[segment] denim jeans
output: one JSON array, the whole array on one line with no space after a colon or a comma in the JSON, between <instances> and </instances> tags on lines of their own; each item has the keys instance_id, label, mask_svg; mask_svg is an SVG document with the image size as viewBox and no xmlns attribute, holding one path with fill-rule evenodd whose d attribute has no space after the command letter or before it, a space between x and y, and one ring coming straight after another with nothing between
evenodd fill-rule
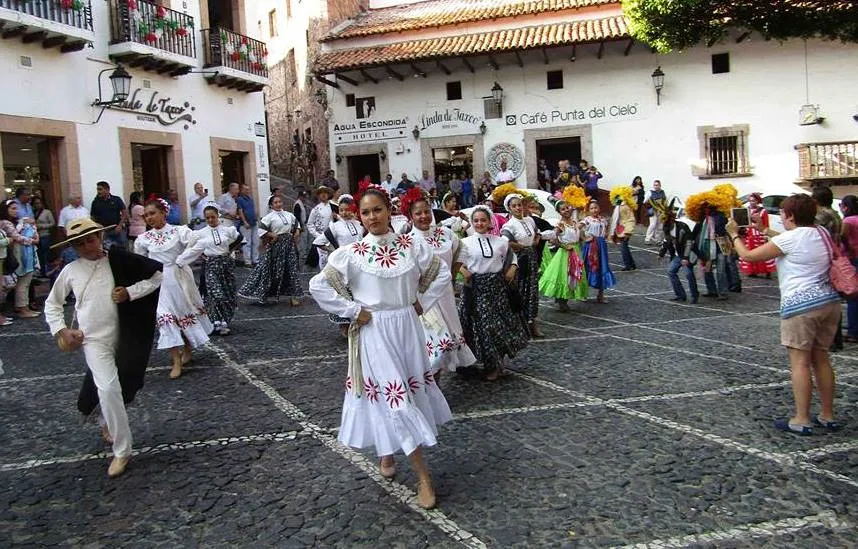
<instances>
[{"instance_id":1,"label":"denim jeans","mask_svg":"<svg viewBox=\"0 0 858 549\"><path fill-rule=\"evenodd\" d=\"M51 242L51 235L39 236L38 254L41 273L43 277L47 271L48 266L49 250Z\"/></svg>"},{"instance_id":2,"label":"denim jeans","mask_svg":"<svg viewBox=\"0 0 858 549\"><path fill-rule=\"evenodd\" d=\"M729 287L727 272L727 257L719 251L712 266L715 270L717 274L713 273L711 269L704 274L704 279L708 294L726 295Z\"/></svg>"},{"instance_id":3,"label":"denim jeans","mask_svg":"<svg viewBox=\"0 0 858 549\"><path fill-rule=\"evenodd\" d=\"M624 268L629 269L637 268L629 248L629 238L622 238L619 242Z\"/></svg>"},{"instance_id":4,"label":"denim jeans","mask_svg":"<svg viewBox=\"0 0 858 549\"><path fill-rule=\"evenodd\" d=\"M668 267L667 273L676 296L681 299L686 300L687 296L685 291L679 279L678 273L681 269L685 269L685 274L692 300L697 300L699 296L699 292L697 282L694 273L693 265L690 264L686 267L682 265L682 260L678 255L670 263Z\"/></svg>"},{"instance_id":5,"label":"denim jeans","mask_svg":"<svg viewBox=\"0 0 858 549\"><path fill-rule=\"evenodd\" d=\"M729 290L735 292L741 292L742 286L738 265L738 256L735 254L730 254L727 258L726 269L727 281Z\"/></svg>"},{"instance_id":6,"label":"denim jeans","mask_svg":"<svg viewBox=\"0 0 858 549\"><path fill-rule=\"evenodd\" d=\"M858 298L847 300L847 335L853 337L858 338ZM851 259L852 265L858 268L858 259Z\"/></svg>"}]
</instances>

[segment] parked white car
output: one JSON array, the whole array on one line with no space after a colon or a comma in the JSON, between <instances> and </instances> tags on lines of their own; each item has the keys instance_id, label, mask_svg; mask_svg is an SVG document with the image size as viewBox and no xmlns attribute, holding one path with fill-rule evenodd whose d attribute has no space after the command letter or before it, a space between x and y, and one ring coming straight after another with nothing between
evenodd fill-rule
<instances>
[{"instance_id":1,"label":"parked white car","mask_svg":"<svg viewBox=\"0 0 858 549\"><path fill-rule=\"evenodd\" d=\"M785 230L780 216L780 204L790 195L782 194L763 194L762 199L762 204L768 214L769 220L769 225L771 229L777 232L782 232ZM842 216L840 209L840 200L836 198L833 202L832 207L838 214ZM739 198L745 207L749 207L748 194Z\"/></svg>"}]
</instances>

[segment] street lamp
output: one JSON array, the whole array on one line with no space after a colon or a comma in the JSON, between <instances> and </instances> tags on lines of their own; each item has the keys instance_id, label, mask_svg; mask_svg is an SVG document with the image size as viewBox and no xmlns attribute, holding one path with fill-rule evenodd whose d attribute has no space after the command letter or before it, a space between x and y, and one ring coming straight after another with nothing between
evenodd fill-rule
<instances>
[{"instance_id":1,"label":"street lamp","mask_svg":"<svg viewBox=\"0 0 858 549\"><path fill-rule=\"evenodd\" d=\"M494 84L491 90L492 96L496 105L500 108L502 104L503 96L503 89L498 82L494 82Z\"/></svg>"},{"instance_id":2,"label":"street lamp","mask_svg":"<svg viewBox=\"0 0 858 549\"><path fill-rule=\"evenodd\" d=\"M657 95L657 105L660 105L660 97L664 84L664 80L665 74L659 65L656 70L651 75L653 82L654 87Z\"/></svg>"},{"instance_id":3,"label":"street lamp","mask_svg":"<svg viewBox=\"0 0 858 549\"><path fill-rule=\"evenodd\" d=\"M482 121L479 127L479 130L482 135L485 135L487 131L487 126L486 126L484 121Z\"/></svg>"},{"instance_id":4,"label":"street lamp","mask_svg":"<svg viewBox=\"0 0 858 549\"><path fill-rule=\"evenodd\" d=\"M415 139L418 139L420 135L420 131L417 125L415 125L412 131L412 135L413 135Z\"/></svg>"},{"instance_id":5,"label":"street lamp","mask_svg":"<svg viewBox=\"0 0 858 549\"><path fill-rule=\"evenodd\" d=\"M94 124L98 123L105 109L109 106L121 103L128 98L130 91L132 77L124 68L121 64L112 69L105 69L99 72L97 80L98 80L99 97L92 102L91 106L102 108ZM103 100L102 95L101 77L104 73L113 70L109 78L113 91L112 98L108 101Z\"/></svg>"}]
</instances>

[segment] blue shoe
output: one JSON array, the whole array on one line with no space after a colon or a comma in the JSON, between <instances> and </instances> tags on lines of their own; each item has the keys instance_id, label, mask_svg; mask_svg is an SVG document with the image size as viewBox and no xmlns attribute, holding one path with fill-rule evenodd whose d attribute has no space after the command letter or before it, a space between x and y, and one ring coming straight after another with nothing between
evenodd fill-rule
<instances>
[{"instance_id":1,"label":"blue shoe","mask_svg":"<svg viewBox=\"0 0 858 549\"><path fill-rule=\"evenodd\" d=\"M818 415L813 418L813 424L822 427L831 431L839 431L843 426L836 421L833 420L831 421L822 420Z\"/></svg>"},{"instance_id":2,"label":"blue shoe","mask_svg":"<svg viewBox=\"0 0 858 549\"><path fill-rule=\"evenodd\" d=\"M809 425L798 425L790 424L788 419L779 419L774 421L774 427L779 430L790 433L805 436L813 435L813 428Z\"/></svg>"}]
</instances>

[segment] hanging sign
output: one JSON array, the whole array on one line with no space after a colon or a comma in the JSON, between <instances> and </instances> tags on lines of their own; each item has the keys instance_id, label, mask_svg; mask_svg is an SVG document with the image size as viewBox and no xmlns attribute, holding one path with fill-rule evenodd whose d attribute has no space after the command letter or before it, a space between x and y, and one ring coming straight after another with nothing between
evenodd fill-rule
<instances>
[{"instance_id":1,"label":"hanging sign","mask_svg":"<svg viewBox=\"0 0 858 549\"><path fill-rule=\"evenodd\" d=\"M109 107L111 109L137 114L139 120L156 122L164 126L170 126L178 123L185 122L184 129L189 129L189 124L193 125L197 123L192 114L196 108L186 101L181 104L173 102L171 97L162 97L157 90L137 88L128 97L125 101Z\"/></svg>"}]
</instances>

